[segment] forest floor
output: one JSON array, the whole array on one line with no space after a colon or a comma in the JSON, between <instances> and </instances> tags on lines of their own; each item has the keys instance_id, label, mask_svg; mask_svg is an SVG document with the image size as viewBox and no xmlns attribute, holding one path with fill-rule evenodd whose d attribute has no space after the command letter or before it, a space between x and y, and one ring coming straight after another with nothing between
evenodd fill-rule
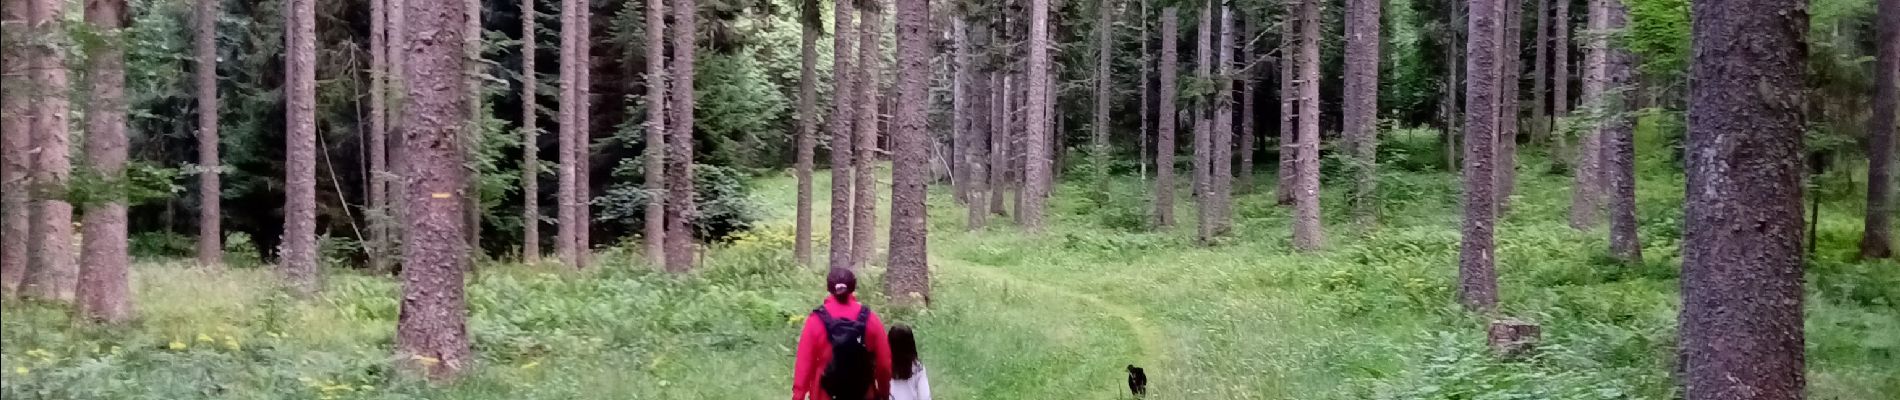
<instances>
[{"instance_id":1,"label":"forest floor","mask_svg":"<svg viewBox=\"0 0 1900 400\"><path fill-rule=\"evenodd\" d=\"M1546 173L1539 156L1527 157L1517 194L1497 231L1503 314L1543 324L1545 340L1536 358L1517 362L1494 361L1483 346L1483 319L1452 306L1459 219L1457 176L1444 172L1429 137L1392 135L1382 180L1382 224L1373 230L1351 228L1341 207L1326 207L1329 238L1325 250L1302 255L1291 250L1288 208L1272 205L1270 170L1255 175L1264 186L1236 199L1234 236L1209 248L1193 241L1192 201L1183 196L1179 227L1154 233L1141 228L1152 185L1129 174L1099 194L1076 172L1055 192L1048 231L1030 236L998 216L989 228L966 233L963 212L943 189L932 191L929 246L933 281L932 305L924 311L881 308L881 266L869 268L860 290L887 322L915 325L937 397L949 399L1127 399L1124 366L1147 368L1152 399L1671 399L1682 176L1666 157L1646 156L1639 184L1645 263L1627 266L1604 261L1604 231L1576 231L1566 225L1569 177ZM8 301L0 335L0 394L7 398L636 399L755 399L787 396L798 328L822 295L822 272L790 262L793 180L782 175L753 183L766 217L762 228L715 247L697 272L681 278L653 272L619 247L601 251L597 268L573 273L546 266L484 264L470 280L471 332L480 365L457 384L431 387L392 375L389 351L397 310L393 279L332 270L322 296L296 301L273 290L268 270L201 271L163 260L144 261L134 270L141 322L115 331L73 327L56 308ZM1849 262L1859 230L1858 202L1845 192L1824 205L1808 279L1808 365L1811 399L1876 399L1900 391L1900 359L1900 264ZM819 174L814 197L822 262L829 180ZM1328 190L1324 204L1343 204L1343 192ZM1665 145L1648 136L1644 149Z\"/></svg>"}]
</instances>

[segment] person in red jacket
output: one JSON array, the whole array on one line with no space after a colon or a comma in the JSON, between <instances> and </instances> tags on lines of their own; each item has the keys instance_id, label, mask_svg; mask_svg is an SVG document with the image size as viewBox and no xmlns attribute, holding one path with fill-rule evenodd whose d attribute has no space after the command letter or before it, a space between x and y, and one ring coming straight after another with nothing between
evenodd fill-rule
<instances>
[{"instance_id":1,"label":"person in red jacket","mask_svg":"<svg viewBox=\"0 0 1900 400\"><path fill-rule=\"evenodd\" d=\"M830 294L806 321L801 334L794 364L793 400L851 400L882 399L889 395L891 377L890 350L885 327L876 315L855 299L856 277L852 271L845 269L832 269L827 278L827 289ZM833 341L842 339L861 343L870 365L869 376L833 377L829 383L824 375L833 368L851 369L847 367L833 366L834 350ZM853 386L839 383L853 381L868 385L865 393L827 393L826 387ZM838 332L828 329L828 325L837 328Z\"/></svg>"}]
</instances>

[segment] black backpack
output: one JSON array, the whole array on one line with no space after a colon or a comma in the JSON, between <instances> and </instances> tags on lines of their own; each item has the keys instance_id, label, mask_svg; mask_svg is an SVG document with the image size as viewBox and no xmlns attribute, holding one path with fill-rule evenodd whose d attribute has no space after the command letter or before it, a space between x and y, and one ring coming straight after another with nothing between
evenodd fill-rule
<instances>
[{"instance_id":1,"label":"black backpack","mask_svg":"<svg viewBox=\"0 0 1900 400\"><path fill-rule=\"evenodd\" d=\"M859 314L855 320L838 319L828 313L822 306L814 310L814 314L823 322L832 350L832 356L822 375L821 385L830 396L839 399L859 399L868 394L872 386L872 355L865 342L865 337L870 311L868 307L861 305Z\"/></svg>"}]
</instances>

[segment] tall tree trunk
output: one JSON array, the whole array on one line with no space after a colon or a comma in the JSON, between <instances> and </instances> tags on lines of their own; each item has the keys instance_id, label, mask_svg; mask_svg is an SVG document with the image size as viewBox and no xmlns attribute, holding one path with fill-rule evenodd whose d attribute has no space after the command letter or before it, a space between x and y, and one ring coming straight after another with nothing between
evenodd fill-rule
<instances>
[{"instance_id":1,"label":"tall tree trunk","mask_svg":"<svg viewBox=\"0 0 1900 400\"><path fill-rule=\"evenodd\" d=\"M27 15L28 31L38 43L29 50L29 79L36 85L28 90L33 97L32 114L33 147L36 151L31 185L43 187L65 187L70 174L70 143L67 130L68 102L66 95L68 88L68 71L64 54L52 44L61 33L58 25L65 11L62 0L33 0ZM62 198L32 198L32 219L30 227L30 262L19 288L21 295L46 300L71 301L77 273L72 244L72 206Z\"/></svg>"},{"instance_id":2,"label":"tall tree trunk","mask_svg":"<svg viewBox=\"0 0 1900 400\"><path fill-rule=\"evenodd\" d=\"M1552 0L1555 4L1552 18L1553 42L1550 49L1551 65L1551 82L1550 113L1553 145L1551 161L1560 165L1569 161L1565 158L1571 154L1567 144L1569 129L1557 119L1569 116L1570 106L1569 92L1570 84L1570 32L1571 24L1570 1Z\"/></svg>"},{"instance_id":3,"label":"tall tree trunk","mask_svg":"<svg viewBox=\"0 0 1900 400\"><path fill-rule=\"evenodd\" d=\"M1521 58L1522 0L1502 0L1504 13L1500 32L1502 36L1499 56L1500 82L1498 102L1499 107L1496 155L1496 170L1498 185L1495 189L1495 200L1500 210L1508 210L1510 201L1515 191L1517 176L1517 139L1519 131L1520 98L1519 93L1522 71Z\"/></svg>"},{"instance_id":4,"label":"tall tree trunk","mask_svg":"<svg viewBox=\"0 0 1900 400\"><path fill-rule=\"evenodd\" d=\"M1282 49L1278 61L1280 69L1280 130L1276 190L1276 203L1280 205L1293 205L1296 181L1298 142L1299 138L1297 125L1300 99L1299 94L1297 62L1297 54L1303 52L1304 42L1295 36L1300 32L1301 16L1297 2L1286 2L1285 23L1281 24L1280 40Z\"/></svg>"},{"instance_id":5,"label":"tall tree trunk","mask_svg":"<svg viewBox=\"0 0 1900 400\"><path fill-rule=\"evenodd\" d=\"M1179 116L1176 108L1177 94L1179 11L1177 6L1170 5L1164 8L1161 15L1161 44L1158 110L1157 116L1158 134L1155 150L1156 163L1155 198L1155 225L1159 230L1174 226L1175 174L1176 132Z\"/></svg>"},{"instance_id":6,"label":"tall tree trunk","mask_svg":"<svg viewBox=\"0 0 1900 400\"><path fill-rule=\"evenodd\" d=\"M1108 197L1108 104L1110 104L1108 87L1113 83L1109 68L1115 46L1113 42L1115 26L1115 8L1110 0L1103 0L1094 4L1096 15L1094 22L1094 119L1093 128L1094 134L1089 141L1089 157L1093 157L1094 173L1094 192L1101 197Z\"/></svg>"},{"instance_id":7,"label":"tall tree trunk","mask_svg":"<svg viewBox=\"0 0 1900 400\"><path fill-rule=\"evenodd\" d=\"M834 1L833 108L828 122L830 133L829 148L832 177L829 265L831 269L847 269L852 267L853 209L854 192L853 183L852 153L856 105L851 99L855 97L855 41L857 29L854 23L856 12L852 0Z\"/></svg>"},{"instance_id":8,"label":"tall tree trunk","mask_svg":"<svg viewBox=\"0 0 1900 400\"><path fill-rule=\"evenodd\" d=\"M893 162L888 271L884 276L887 296L897 305L925 305L929 302L930 290L926 245L927 224L926 187L929 172L927 147L929 140L925 107L928 102L928 85L932 71L928 66L930 47L929 0L897 0L895 9L896 67L897 74L894 131L892 135Z\"/></svg>"},{"instance_id":9,"label":"tall tree trunk","mask_svg":"<svg viewBox=\"0 0 1900 400\"><path fill-rule=\"evenodd\" d=\"M1256 84L1257 71L1254 67L1256 61L1253 47L1254 37L1251 24L1243 22L1238 26L1241 38L1247 41L1242 44L1240 56L1236 61L1241 62L1240 83L1240 99L1239 106L1240 132L1239 143L1237 147L1239 162L1237 177L1239 193L1251 193L1254 185L1253 179L1254 159L1257 146L1256 121L1257 117Z\"/></svg>"},{"instance_id":10,"label":"tall tree trunk","mask_svg":"<svg viewBox=\"0 0 1900 400\"><path fill-rule=\"evenodd\" d=\"M1150 155L1149 148L1151 130L1150 77L1152 73L1152 62L1150 50L1149 19L1149 0L1139 0L1140 13L1137 19L1140 27L1139 40L1140 51L1139 100L1139 129L1138 138L1139 148L1137 157L1139 166L1139 177L1145 181L1148 176Z\"/></svg>"},{"instance_id":11,"label":"tall tree trunk","mask_svg":"<svg viewBox=\"0 0 1900 400\"><path fill-rule=\"evenodd\" d=\"M664 240L666 232L664 208L666 141L667 85L665 49L665 0L645 0L645 36L645 102L646 106L644 123L645 137L643 186L651 196L644 208L643 242L647 261L654 266L664 265L666 260ZM808 136L799 153L807 161L803 170L806 184L801 184L806 191L804 201L807 217L799 220L807 226L803 229L806 257L801 260L809 265L809 203L810 145Z\"/></svg>"},{"instance_id":12,"label":"tall tree trunk","mask_svg":"<svg viewBox=\"0 0 1900 400\"><path fill-rule=\"evenodd\" d=\"M992 93L990 149L989 153L990 191L988 213L1001 216L1006 214L1005 198L1010 186L1008 179L1009 161L1009 142L1016 132L1010 127L1011 91L1008 72L1001 66L991 72ZM1003 31L998 28L998 42L1002 42Z\"/></svg>"},{"instance_id":13,"label":"tall tree trunk","mask_svg":"<svg viewBox=\"0 0 1900 400\"><path fill-rule=\"evenodd\" d=\"M1464 214L1460 255L1458 299L1468 310L1488 312L1497 308L1498 299L1493 237L1496 208L1493 186L1496 182L1493 163L1500 108L1495 106L1500 93L1498 89L1502 48L1499 35L1503 14L1502 0L1469 0L1467 47L1468 51L1466 110L1463 174L1464 197L1463 202Z\"/></svg>"},{"instance_id":14,"label":"tall tree trunk","mask_svg":"<svg viewBox=\"0 0 1900 400\"><path fill-rule=\"evenodd\" d=\"M561 24L559 125L557 203L556 209L558 226L555 247L561 263L571 268L578 268L578 218L576 204L579 200L578 178L579 138L582 128L577 124L578 112L578 92L580 63L580 9L582 0L561 0Z\"/></svg>"},{"instance_id":15,"label":"tall tree trunk","mask_svg":"<svg viewBox=\"0 0 1900 400\"><path fill-rule=\"evenodd\" d=\"M1312 251L1324 246L1324 233L1321 225L1319 163L1320 73L1319 40L1321 23L1318 0L1307 0L1302 3L1302 43L1300 61L1300 122L1299 127L1295 205L1296 219L1293 238L1294 248L1304 251Z\"/></svg>"},{"instance_id":16,"label":"tall tree trunk","mask_svg":"<svg viewBox=\"0 0 1900 400\"><path fill-rule=\"evenodd\" d=\"M1618 46L1608 54L1607 81L1612 93L1606 108L1606 127L1601 138L1602 181L1610 199L1610 253L1612 257L1629 265L1642 262L1641 244L1638 238L1636 208L1634 122L1636 109L1635 56L1626 46ZM1605 1L1606 32L1621 32L1625 30L1628 18L1628 10L1621 1Z\"/></svg>"},{"instance_id":17,"label":"tall tree trunk","mask_svg":"<svg viewBox=\"0 0 1900 400\"><path fill-rule=\"evenodd\" d=\"M29 241L31 218L29 191L32 162L30 151L33 142L31 122L35 97L22 90L8 90L0 95L0 293L0 297L13 297L29 265ZM20 88L32 85L29 73L30 62L21 62L30 57L21 44L27 41L29 0L0 0L0 87Z\"/></svg>"},{"instance_id":18,"label":"tall tree trunk","mask_svg":"<svg viewBox=\"0 0 1900 400\"><path fill-rule=\"evenodd\" d=\"M1108 130L1110 106L1110 88L1112 84L1111 65L1113 46L1113 5L1111 0L1098 0L1096 4L1098 15L1095 28L1097 53L1095 71L1094 116L1092 126L1091 154L1096 184L1096 195L1106 198L1108 191L1109 167L1109 153Z\"/></svg>"},{"instance_id":19,"label":"tall tree trunk","mask_svg":"<svg viewBox=\"0 0 1900 400\"><path fill-rule=\"evenodd\" d=\"M1229 213L1233 184L1232 166L1233 152L1234 70L1235 24L1234 11L1229 4L1222 4L1219 11L1219 35L1217 57L1218 75L1215 81L1215 94L1210 147L1211 157L1211 195L1209 203L1214 206L1208 242L1217 237L1226 235L1231 228Z\"/></svg>"},{"instance_id":20,"label":"tall tree trunk","mask_svg":"<svg viewBox=\"0 0 1900 400\"><path fill-rule=\"evenodd\" d=\"M592 33L592 0L580 0L578 23L579 34L576 53L577 61L576 108L575 123L577 130L575 149L578 153L575 159L576 168L575 181L575 232L576 266L583 268L590 264L591 252L591 206L592 194L591 187L592 126L591 122L593 94L591 90L592 82L591 75L593 64L591 52L593 40Z\"/></svg>"},{"instance_id":21,"label":"tall tree trunk","mask_svg":"<svg viewBox=\"0 0 1900 400\"><path fill-rule=\"evenodd\" d=\"M406 52L402 47L407 41L406 23L407 3L415 0L384 0L385 18L385 59L386 121L396 121L385 126L385 158L383 186L384 194L383 214L385 222L382 230L385 240L382 259L388 264L394 262L394 266L385 265L392 274L400 269L400 251L398 239L406 235L403 221L407 220L408 187L403 184L407 172L404 137L402 130L406 128L400 121L406 121L405 101L400 101L409 84L404 79L408 69Z\"/></svg>"},{"instance_id":22,"label":"tall tree trunk","mask_svg":"<svg viewBox=\"0 0 1900 400\"><path fill-rule=\"evenodd\" d=\"M464 238L467 220L462 217L464 202L457 198L477 195L468 191L464 129L470 129L467 86L456 81L465 69L462 45L465 10L420 1L407 4L409 20L396 26L415 40L397 42L408 55L403 82L407 83L403 119L405 183L408 188L404 226L402 282L396 341L396 358L403 369L437 380L451 380L472 362L466 321L468 312L464 297L464 268L470 261L470 251Z\"/></svg>"},{"instance_id":23,"label":"tall tree trunk","mask_svg":"<svg viewBox=\"0 0 1900 400\"><path fill-rule=\"evenodd\" d=\"M949 36L944 39L951 42L952 54L945 57L945 73L948 77L951 92L950 101L952 110L950 122L951 135L944 166L949 172L954 195L953 201L958 205L970 205L969 171L960 163L956 161L967 149L970 139L970 107L969 94L970 76L966 73L970 68L969 48L971 46L967 21L959 17L951 17L951 28L943 34Z\"/></svg>"},{"instance_id":24,"label":"tall tree trunk","mask_svg":"<svg viewBox=\"0 0 1900 400\"><path fill-rule=\"evenodd\" d=\"M462 32L464 56L463 80L467 90L470 128L463 131L464 148L474 153L481 142L482 118L485 99L481 85L483 71L482 54L481 0L463 0L465 15ZM479 170L473 170L464 177L469 195L462 197L465 222L464 238L468 245L469 251L477 253L483 251L480 245L481 233L482 209ZM473 269L472 257L467 268Z\"/></svg>"},{"instance_id":25,"label":"tall tree trunk","mask_svg":"<svg viewBox=\"0 0 1900 400\"><path fill-rule=\"evenodd\" d=\"M315 79L315 0L289 0L287 4L286 89L287 101L286 122L286 202L281 267L287 282L300 296L311 296L318 290L316 255L316 184ZM456 66L448 76L460 76L460 62ZM407 82L410 89L418 86ZM459 37L451 43L460 43Z\"/></svg>"},{"instance_id":26,"label":"tall tree trunk","mask_svg":"<svg viewBox=\"0 0 1900 400\"><path fill-rule=\"evenodd\" d=\"M1865 259L1893 258L1892 220L1894 213L1894 168L1896 124L1896 110L1900 105L1900 0L1880 0L1878 6L1878 50L1875 81L1874 110L1871 114L1868 147L1869 170L1868 196L1859 255Z\"/></svg>"},{"instance_id":27,"label":"tall tree trunk","mask_svg":"<svg viewBox=\"0 0 1900 400\"><path fill-rule=\"evenodd\" d=\"M1193 155L1193 194L1197 207L1197 238L1204 244L1209 243L1213 235L1213 220L1217 205L1212 201L1211 122L1216 93L1210 92L1197 102L1193 111L1194 119L1192 151ZM1196 76L1203 82L1212 84L1214 80L1212 65L1215 61L1213 57L1213 19L1215 18L1213 0L1201 3L1196 36Z\"/></svg>"},{"instance_id":28,"label":"tall tree trunk","mask_svg":"<svg viewBox=\"0 0 1900 400\"><path fill-rule=\"evenodd\" d=\"M1802 166L1808 48L1806 2L1792 0L1745 0L1722 2L1696 2L1692 6L1692 54L1696 55L1690 68L1686 176L1679 349L1686 400L1738 399L1802 399L1805 387L1802 237Z\"/></svg>"},{"instance_id":29,"label":"tall tree trunk","mask_svg":"<svg viewBox=\"0 0 1900 400\"><path fill-rule=\"evenodd\" d=\"M796 149L795 172L798 188L796 209L794 259L800 266L812 266L812 176L814 152L814 136L818 127L816 109L817 86L816 79L817 44L823 24L818 0L801 0L799 13L802 30L800 87L798 108L800 125L795 142ZM662 40L657 30L649 28L648 42L649 72L649 86L663 85L656 70L654 61L664 56L656 48ZM658 237L653 237L647 246L653 259L658 260L660 247ZM647 26L656 26L661 17L655 12L649 12ZM663 228L650 220L647 227L649 234L657 234ZM659 104L651 99L663 96L663 92L649 91L649 104ZM648 216L659 215L659 207L649 206ZM658 136L658 128L650 128L649 139ZM649 121L657 122L658 113L650 112ZM647 0L650 6L660 0Z\"/></svg>"},{"instance_id":30,"label":"tall tree trunk","mask_svg":"<svg viewBox=\"0 0 1900 400\"><path fill-rule=\"evenodd\" d=\"M521 96L523 105L522 114L522 181L524 208L522 257L525 262L531 264L539 263L541 257L539 229L540 225L539 186L540 168L538 138L540 133L538 125L540 109L538 102L539 80L535 64L538 54L538 13L534 7L538 0L522 0L522 87Z\"/></svg>"},{"instance_id":31,"label":"tall tree trunk","mask_svg":"<svg viewBox=\"0 0 1900 400\"><path fill-rule=\"evenodd\" d=\"M1579 140L1573 172L1574 180L1569 218L1570 226L1576 229L1585 230L1595 227L1600 221L1599 211L1602 202L1600 162L1601 151L1600 130L1603 124L1599 123L1594 126L1580 128L1582 135ZM1608 41L1599 35L1593 35L1588 41L1584 64L1582 103L1592 109L1599 109L1603 103ZM1607 0L1590 0L1588 8L1588 31L1600 32L1604 29L1605 21L1602 2Z\"/></svg>"},{"instance_id":32,"label":"tall tree trunk","mask_svg":"<svg viewBox=\"0 0 1900 400\"><path fill-rule=\"evenodd\" d=\"M197 261L201 267L218 267L222 265L221 197L219 147L219 103L217 89L216 22L219 14L217 0L197 0L196 7L194 49L196 66L195 77L198 112L199 217L199 234L197 240ZM382 0L373 0L372 62L371 135L372 162L376 167L382 164L382 133L386 124L383 102L384 89L382 39ZM383 191L379 184L371 183L372 208L379 207ZM380 235L379 225L372 225L372 233ZM373 173L377 168L372 168L372 183L381 178ZM383 243L380 236L376 236L372 242Z\"/></svg>"},{"instance_id":33,"label":"tall tree trunk","mask_svg":"<svg viewBox=\"0 0 1900 400\"><path fill-rule=\"evenodd\" d=\"M1551 3L1558 0L1535 0L1537 4L1536 28L1532 72L1533 85L1532 89L1531 128L1529 143L1544 144L1549 134L1548 105L1547 101L1549 70L1549 54Z\"/></svg>"},{"instance_id":34,"label":"tall tree trunk","mask_svg":"<svg viewBox=\"0 0 1900 400\"><path fill-rule=\"evenodd\" d=\"M124 0L87 0L85 6L85 19L101 38L88 60L89 102L86 151L92 172L116 182L124 176L128 148L125 92L124 29L129 18ZM84 211L82 258L76 289L78 311L87 320L108 324L120 324L130 319L132 312L130 300L129 259L127 244L127 206L124 198L110 198L101 203L88 205Z\"/></svg>"},{"instance_id":35,"label":"tall tree trunk","mask_svg":"<svg viewBox=\"0 0 1900 400\"><path fill-rule=\"evenodd\" d=\"M964 98L971 105L964 110L970 122L961 154L966 172L970 193L968 201L967 229L973 230L981 228L987 224L987 198L992 196L986 162L993 133L991 121L995 104L992 100L990 80L992 76L987 57L979 59L972 58L967 49L960 49L966 61L959 73L965 75L964 83L969 87L964 93ZM989 30L986 24L971 28L966 27L973 48L987 50L991 44Z\"/></svg>"},{"instance_id":36,"label":"tall tree trunk","mask_svg":"<svg viewBox=\"0 0 1900 400\"><path fill-rule=\"evenodd\" d=\"M1349 0L1346 27L1345 102L1342 110L1348 146L1352 154L1355 185L1350 197L1352 214L1357 225L1365 229L1376 223L1378 207L1376 201L1376 150L1378 143L1378 104L1379 88L1381 4L1379 0Z\"/></svg>"},{"instance_id":37,"label":"tall tree trunk","mask_svg":"<svg viewBox=\"0 0 1900 400\"><path fill-rule=\"evenodd\" d=\"M667 143L668 151L666 158L667 187L665 248L666 270L680 274L692 268L695 258L693 251L692 219L697 217L693 180L693 140L695 101L694 77L697 30L696 23L697 7L694 0L675 0L671 8L674 25L669 25L674 56L670 73L672 79L669 109L672 113L669 127L672 131Z\"/></svg>"},{"instance_id":38,"label":"tall tree trunk","mask_svg":"<svg viewBox=\"0 0 1900 400\"><path fill-rule=\"evenodd\" d=\"M1459 35L1466 23L1465 19L1464 0L1448 0L1448 6L1447 27L1443 32L1446 45L1445 69L1446 73L1441 104L1441 114L1444 126L1440 136L1445 160L1445 170L1452 172L1458 171L1459 167L1458 159L1459 153L1458 139L1462 130L1460 122L1463 117L1460 106L1461 95L1464 89L1461 82L1463 76L1460 68L1464 59Z\"/></svg>"},{"instance_id":39,"label":"tall tree trunk","mask_svg":"<svg viewBox=\"0 0 1900 400\"><path fill-rule=\"evenodd\" d=\"M1024 205L1018 211L1026 229L1032 232L1042 232L1044 224L1043 218L1052 177L1050 158L1051 151L1050 142L1046 138L1053 134L1049 132L1051 91L1050 78L1049 0L1030 0L1027 67L1028 98L1027 140L1023 190L1019 194Z\"/></svg>"},{"instance_id":40,"label":"tall tree trunk","mask_svg":"<svg viewBox=\"0 0 1900 400\"><path fill-rule=\"evenodd\" d=\"M882 10L885 0L866 0L859 9L860 19L858 46L859 53L857 86L858 94L854 140L854 184L852 252L853 269L861 268L868 264L875 253L876 240L877 180L876 149L881 117L879 95L882 79L880 62L883 55L880 50L884 17Z\"/></svg>"}]
</instances>

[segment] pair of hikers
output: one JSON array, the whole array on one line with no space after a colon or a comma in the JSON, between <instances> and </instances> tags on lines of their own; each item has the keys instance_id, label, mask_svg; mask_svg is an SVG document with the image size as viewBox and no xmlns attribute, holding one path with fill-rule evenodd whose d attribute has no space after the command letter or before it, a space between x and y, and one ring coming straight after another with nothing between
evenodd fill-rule
<instances>
[{"instance_id":1,"label":"pair of hikers","mask_svg":"<svg viewBox=\"0 0 1900 400\"><path fill-rule=\"evenodd\" d=\"M918 361L914 335L909 327L902 325L893 326L887 333L877 315L855 299L856 278L852 270L832 269L827 277L827 290L830 294L807 320L801 334L794 367L793 400L930 400L928 384L922 364Z\"/></svg>"}]
</instances>

